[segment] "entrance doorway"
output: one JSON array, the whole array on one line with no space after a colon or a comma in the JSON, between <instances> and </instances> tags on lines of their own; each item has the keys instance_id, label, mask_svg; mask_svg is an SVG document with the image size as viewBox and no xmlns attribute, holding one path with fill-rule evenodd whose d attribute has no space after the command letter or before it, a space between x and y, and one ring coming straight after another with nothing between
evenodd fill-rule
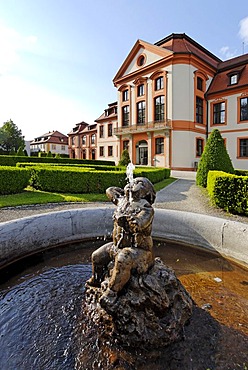
<instances>
[{"instance_id":1,"label":"entrance doorway","mask_svg":"<svg viewBox=\"0 0 248 370\"><path fill-rule=\"evenodd\" d=\"M141 165L147 165L148 163L148 146L147 141L143 140L141 141L139 141L136 146L136 164Z\"/></svg>"}]
</instances>

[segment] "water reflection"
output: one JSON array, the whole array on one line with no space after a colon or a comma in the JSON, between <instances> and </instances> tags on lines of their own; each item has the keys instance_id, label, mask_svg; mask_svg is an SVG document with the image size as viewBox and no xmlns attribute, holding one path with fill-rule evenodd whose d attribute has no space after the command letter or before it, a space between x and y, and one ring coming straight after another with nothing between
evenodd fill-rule
<instances>
[{"instance_id":1,"label":"water reflection","mask_svg":"<svg viewBox=\"0 0 248 370\"><path fill-rule=\"evenodd\" d=\"M2 271L1 276L2 283L0 287L0 368L6 370L49 369L73 369L77 365L77 369L100 368L94 351L109 351L108 344L103 347L96 341L90 344L92 353L92 364L88 368L79 358L86 340L80 332L82 303L85 282L91 275L90 255L97 246L90 243L83 247L78 245L57 250L48 251L19 264ZM138 354L136 368L141 369L149 369L149 363L155 364L152 369L166 369L174 363L176 367L186 369L194 363L200 368L199 362L205 360L203 369L217 364L212 352L219 361L236 361L236 364L245 362L245 350L248 346L248 328L247 317L248 309L247 270L233 264L219 256L185 248L181 246L158 243L155 249L156 255L160 255L167 265L172 266L198 306L208 305L208 312L196 308L192 324L186 330L187 341L163 351L163 357L154 350L150 355ZM132 355L124 351L120 355L125 359ZM120 350L112 349L111 356L120 354ZM212 317L218 318L218 322L226 325L222 328ZM226 365L222 362L222 369ZM199 352L198 358L195 350Z\"/></svg>"}]
</instances>

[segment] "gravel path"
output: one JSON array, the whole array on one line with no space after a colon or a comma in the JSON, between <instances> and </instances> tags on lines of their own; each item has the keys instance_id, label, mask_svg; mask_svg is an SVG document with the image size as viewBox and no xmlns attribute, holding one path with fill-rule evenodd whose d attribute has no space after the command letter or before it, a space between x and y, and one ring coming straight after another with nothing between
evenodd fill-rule
<instances>
[{"instance_id":1,"label":"gravel path","mask_svg":"<svg viewBox=\"0 0 248 370\"><path fill-rule=\"evenodd\" d=\"M195 180L195 173L178 171L172 171L172 176L178 178L175 182L158 192L154 206L156 208L169 209L205 214L241 222L248 223L248 217L244 217L228 214L222 210L218 209L211 205L206 190L196 187ZM103 207L114 208L113 204L109 202L93 203L84 203L79 202L75 203L61 203L41 205L37 205L14 207L0 208L0 222L4 222L16 219L35 215L45 213L65 210L92 207Z\"/></svg>"}]
</instances>

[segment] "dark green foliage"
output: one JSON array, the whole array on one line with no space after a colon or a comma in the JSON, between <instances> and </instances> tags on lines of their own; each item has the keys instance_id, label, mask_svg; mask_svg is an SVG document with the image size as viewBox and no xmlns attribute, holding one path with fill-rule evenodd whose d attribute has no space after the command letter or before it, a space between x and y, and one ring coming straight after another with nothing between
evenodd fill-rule
<instances>
[{"instance_id":1,"label":"dark green foliage","mask_svg":"<svg viewBox=\"0 0 248 370\"><path fill-rule=\"evenodd\" d=\"M234 174L234 169L231 160L227 151L225 147L223 139L218 129L214 129L210 135L207 142L205 147L201 158L199 163L196 178L196 184L205 187L207 186L207 180L208 172L211 170L223 171L225 172Z\"/></svg>"},{"instance_id":2,"label":"dark green foliage","mask_svg":"<svg viewBox=\"0 0 248 370\"><path fill-rule=\"evenodd\" d=\"M235 169L235 175L242 176L248 176L248 170L243 170Z\"/></svg>"},{"instance_id":3,"label":"dark green foliage","mask_svg":"<svg viewBox=\"0 0 248 370\"><path fill-rule=\"evenodd\" d=\"M121 158L118 164L120 166L125 166L125 167L131 162L128 150L126 149L124 149L122 153Z\"/></svg>"},{"instance_id":4,"label":"dark green foliage","mask_svg":"<svg viewBox=\"0 0 248 370\"><path fill-rule=\"evenodd\" d=\"M40 152L42 151L38 152L38 157L41 158L47 157L47 153L45 152Z\"/></svg>"},{"instance_id":5,"label":"dark green foliage","mask_svg":"<svg viewBox=\"0 0 248 370\"><path fill-rule=\"evenodd\" d=\"M13 153L17 151L19 147L23 147L24 149L25 144L24 139L22 135L22 131L18 129L18 128L11 119L9 121L5 122L4 123L2 127L0 129L0 144L1 148L5 150L7 154Z\"/></svg>"},{"instance_id":6,"label":"dark green foliage","mask_svg":"<svg viewBox=\"0 0 248 370\"><path fill-rule=\"evenodd\" d=\"M0 155L0 166L15 166L17 162L24 162L43 163L47 163L54 162L52 163L75 164L81 164L98 165L115 166L115 164L113 161L91 160L76 159L62 158L39 158L35 156L27 157L21 157L4 155Z\"/></svg>"},{"instance_id":7,"label":"dark green foliage","mask_svg":"<svg viewBox=\"0 0 248 370\"><path fill-rule=\"evenodd\" d=\"M234 214L241 214L248 215L248 176L239 176L231 174L226 173L221 171L209 171L207 185L207 189L210 196L213 201L218 207L222 208L227 211Z\"/></svg>"},{"instance_id":8,"label":"dark green foliage","mask_svg":"<svg viewBox=\"0 0 248 370\"><path fill-rule=\"evenodd\" d=\"M30 185L37 189L45 191L67 193L104 193L108 187L113 186L123 187L127 184L126 171L100 171L92 169L75 167L76 168L68 167L57 167L33 166L31 169L32 173ZM170 176L170 170L162 168L148 168L147 170L143 169L135 170L134 175L136 177L144 176L150 179L151 182L155 183L161 181L165 178Z\"/></svg>"},{"instance_id":9,"label":"dark green foliage","mask_svg":"<svg viewBox=\"0 0 248 370\"><path fill-rule=\"evenodd\" d=\"M19 147L16 155L19 156L25 156L25 154L23 148L24 147Z\"/></svg>"},{"instance_id":10,"label":"dark green foliage","mask_svg":"<svg viewBox=\"0 0 248 370\"><path fill-rule=\"evenodd\" d=\"M154 184L163 180L170 177L171 170L167 168L153 168L149 167L145 168L139 168L139 167L135 169L134 173L134 177L145 177L147 178Z\"/></svg>"},{"instance_id":11,"label":"dark green foliage","mask_svg":"<svg viewBox=\"0 0 248 370\"><path fill-rule=\"evenodd\" d=\"M88 169L84 169L58 168L45 168L36 166L32 168L31 184L34 188L45 191L67 193L104 193L109 186L116 186L123 187L126 183L126 175L124 171L109 172L101 171L91 171Z\"/></svg>"},{"instance_id":12,"label":"dark green foliage","mask_svg":"<svg viewBox=\"0 0 248 370\"><path fill-rule=\"evenodd\" d=\"M29 183L30 176L31 172L29 169L20 168L7 166L6 167L2 166L0 168L0 195L19 193L23 191L23 189L25 189Z\"/></svg>"},{"instance_id":13,"label":"dark green foliage","mask_svg":"<svg viewBox=\"0 0 248 370\"><path fill-rule=\"evenodd\" d=\"M51 151L48 151L47 156L46 157L50 158L54 156L52 154Z\"/></svg>"}]
</instances>

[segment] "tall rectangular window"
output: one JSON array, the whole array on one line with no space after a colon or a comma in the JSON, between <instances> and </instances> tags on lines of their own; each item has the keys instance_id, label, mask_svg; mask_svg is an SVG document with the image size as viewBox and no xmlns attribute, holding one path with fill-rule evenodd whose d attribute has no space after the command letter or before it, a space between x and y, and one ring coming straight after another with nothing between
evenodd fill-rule
<instances>
[{"instance_id":1,"label":"tall rectangular window","mask_svg":"<svg viewBox=\"0 0 248 370\"><path fill-rule=\"evenodd\" d=\"M248 97L245 97L240 99L240 121L248 120Z\"/></svg>"},{"instance_id":2,"label":"tall rectangular window","mask_svg":"<svg viewBox=\"0 0 248 370\"><path fill-rule=\"evenodd\" d=\"M104 136L104 126L102 125L100 126L100 130L99 134L100 138L103 138Z\"/></svg>"},{"instance_id":3,"label":"tall rectangular window","mask_svg":"<svg viewBox=\"0 0 248 370\"><path fill-rule=\"evenodd\" d=\"M108 146L108 156L113 156L113 146Z\"/></svg>"},{"instance_id":4,"label":"tall rectangular window","mask_svg":"<svg viewBox=\"0 0 248 370\"><path fill-rule=\"evenodd\" d=\"M248 157L248 139L239 139L239 143L240 157Z\"/></svg>"},{"instance_id":5,"label":"tall rectangular window","mask_svg":"<svg viewBox=\"0 0 248 370\"><path fill-rule=\"evenodd\" d=\"M122 93L122 97L123 101L128 101L128 89L124 90Z\"/></svg>"},{"instance_id":6,"label":"tall rectangular window","mask_svg":"<svg viewBox=\"0 0 248 370\"><path fill-rule=\"evenodd\" d=\"M100 146L99 150L99 154L100 156L104 156L104 146Z\"/></svg>"},{"instance_id":7,"label":"tall rectangular window","mask_svg":"<svg viewBox=\"0 0 248 370\"><path fill-rule=\"evenodd\" d=\"M137 123L140 124L144 124L145 122L145 101L143 101L138 103L137 104Z\"/></svg>"},{"instance_id":8,"label":"tall rectangular window","mask_svg":"<svg viewBox=\"0 0 248 370\"><path fill-rule=\"evenodd\" d=\"M196 97L196 122L199 123L203 123L203 99L199 97Z\"/></svg>"},{"instance_id":9,"label":"tall rectangular window","mask_svg":"<svg viewBox=\"0 0 248 370\"><path fill-rule=\"evenodd\" d=\"M86 145L86 136L85 134L82 138L82 145Z\"/></svg>"},{"instance_id":10,"label":"tall rectangular window","mask_svg":"<svg viewBox=\"0 0 248 370\"><path fill-rule=\"evenodd\" d=\"M225 102L221 102L213 105L213 124L224 124L225 122Z\"/></svg>"},{"instance_id":11,"label":"tall rectangular window","mask_svg":"<svg viewBox=\"0 0 248 370\"><path fill-rule=\"evenodd\" d=\"M163 77L158 77L155 81L155 88L156 92L158 90L160 90L164 88L164 81Z\"/></svg>"},{"instance_id":12,"label":"tall rectangular window","mask_svg":"<svg viewBox=\"0 0 248 370\"><path fill-rule=\"evenodd\" d=\"M130 141L126 140L124 141L123 142L123 150L128 150L129 146L129 142Z\"/></svg>"},{"instance_id":13,"label":"tall rectangular window","mask_svg":"<svg viewBox=\"0 0 248 370\"><path fill-rule=\"evenodd\" d=\"M137 90L137 94L139 97L144 95L144 84L140 84L142 85L138 85Z\"/></svg>"},{"instance_id":14,"label":"tall rectangular window","mask_svg":"<svg viewBox=\"0 0 248 370\"><path fill-rule=\"evenodd\" d=\"M158 138L156 138L155 141L155 154L163 154L164 152L164 138L162 137Z\"/></svg>"},{"instance_id":15,"label":"tall rectangular window","mask_svg":"<svg viewBox=\"0 0 248 370\"><path fill-rule=\"evenodd\" d=\"M165 102L164 96L160 96L156 98L155 99L155 121L164 121L164 100Z\"/></svg>"},{"instance_id":16,"label":"tall rectangular window","mask_svg":"<svg viewBox=\"0 0 248 370\"><path fill-rule=\"evenodd\" d=\"M108 124L108 137L112 136L113 134L113 124Z\"/></svg>"},{"instance_id":17,"label":"tall rectangular window","mask_svg":"<svg viewBox=\"0 0 248 370\"><path fill-rule=\"evenodd\" d=\"M96 139L96 135L94 134L92 134L91 137L91 144L95 144Z\"/></svg>"},{"instance_id":18,"label":"tall rectangular window","mask_svg":"<svg viewBox=\"0 0 248 370\"><path fill-rule=\"evenodd\" d=\"M202 78L198 77L197 78L197 88L198 90L203 91L203 82Z\"/></svg>"},{"instance_id":19,"label":"tall rectangular window","mask_svg":"<svg viewBox=\"0 0 248 370\"><path fill-rule=\"evenodd\" d=\"M129 124L129 106L124 106L122 109L122 126L128 126Z\"/></svg>"},{"instance_id":20,"label":"tall rectangular window","mask_svg":"<svg viewBox=\"0 0 248 370\"><path fill-rule=\"evenodd\" d=\"M202 155L203 151L203 141L204 143L203 139L199 138L197 138L196 141L196 156L199 157Z\"/></svg>"}]
</instances>

